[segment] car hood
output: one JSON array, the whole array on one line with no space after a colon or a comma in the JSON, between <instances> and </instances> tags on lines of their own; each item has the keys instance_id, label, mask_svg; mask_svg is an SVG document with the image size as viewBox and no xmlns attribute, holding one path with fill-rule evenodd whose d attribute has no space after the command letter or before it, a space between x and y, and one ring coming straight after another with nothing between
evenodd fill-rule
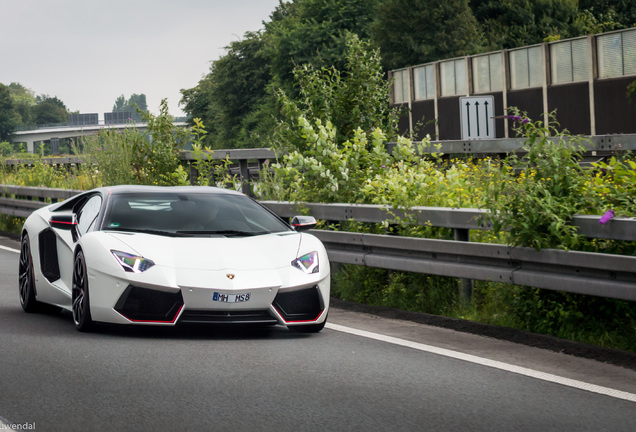
<instances>
[{"instance_id":1,"label":"car hood","mask_svg":"<svg viewBox=\"0 0 636 432\"><path fill-rule=\"evenodd\" d=\"M172 237L153 235L141 233L108 233L131 249L123 252L133 252L143 257L151 260L157 265L183 270L222 270L226 269L241 270L253 270L289 267L292 260L296 258L299 250L302 237L301 233L289 232L272 234L249 237Z\"/></svg>"}]
</instances>

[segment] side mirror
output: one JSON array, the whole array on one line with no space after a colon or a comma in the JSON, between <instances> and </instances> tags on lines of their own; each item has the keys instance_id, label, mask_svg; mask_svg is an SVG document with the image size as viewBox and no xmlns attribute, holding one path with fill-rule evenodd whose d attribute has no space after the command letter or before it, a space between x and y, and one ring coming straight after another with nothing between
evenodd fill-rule
<instances>
[{"instance_id":1,"label":"side mirror","mask_svg":"<svg viewBox=\"0 0 636 432\"><path fill-rule=\"evenodd\" d=\"M55 214L50 218L49 223L52 228L55 228L68 231L73 230L73 228L77 226L77 219L75 214L62 213L64 214Z\"/></svg>"},{"instance_id":2,"label":"side mirror","mask_svg":"<svg viewBox=\"0 0 636 432\"><path fill-rule=\"evenodd\" d=\"M312 229L316 227L317 223L315 218L311 216L294 216L291 222L292 227L298 232Z\"/></svg>"}]
</instances>

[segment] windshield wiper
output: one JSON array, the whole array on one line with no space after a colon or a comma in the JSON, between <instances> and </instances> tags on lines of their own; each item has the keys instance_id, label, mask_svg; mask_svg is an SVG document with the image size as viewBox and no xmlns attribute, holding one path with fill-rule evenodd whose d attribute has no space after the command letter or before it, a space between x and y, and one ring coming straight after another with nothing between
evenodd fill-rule
<instances>
[{"instance_id":1,"label":"windshield wiper","mask_svg":"<svg viewBox=\"0 0 636 432\"><path fill-rule=\"evenodd\" d=\"M243 231L237 230L189 230L181 231L177 231L178 234L195 235L211 235L234 236L254 236L258 235L269 234L270 233L266 231L254 232Z\"/></svg>"}]
</instances>

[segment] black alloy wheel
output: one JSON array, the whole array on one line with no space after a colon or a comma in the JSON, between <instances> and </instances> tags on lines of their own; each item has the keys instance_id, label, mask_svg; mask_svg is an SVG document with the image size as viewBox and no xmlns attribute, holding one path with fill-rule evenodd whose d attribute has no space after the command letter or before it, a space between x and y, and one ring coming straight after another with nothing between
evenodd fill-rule
<instances>
[{"instance_id":1,"label":"black alloy wheel","mask_svg":"<svg viewBox=\"0 0 636 432\"><path fill-rule=\"evenodd\" d=\"M94 326L90 312L89 290L88 283L88 278L85 260L83 252L80 251L75 255L72 283L72 313L74 322L77 330L83 332L90 331Z\"/></svg>"},{"instance_id":2,"label":"black alloy wheel","mask_svg":"<svg viewBox=\"0 0 636 432\"><path fill-rule=\"evenodd\" d=\"M25 312L35 312L38 308L38 302L36 301L35 284L35 280L33 266L33 261L30 246L29 236L25 233L22 238L19 261L19 293L21 306Z\"/></svg>"}]
</instances>

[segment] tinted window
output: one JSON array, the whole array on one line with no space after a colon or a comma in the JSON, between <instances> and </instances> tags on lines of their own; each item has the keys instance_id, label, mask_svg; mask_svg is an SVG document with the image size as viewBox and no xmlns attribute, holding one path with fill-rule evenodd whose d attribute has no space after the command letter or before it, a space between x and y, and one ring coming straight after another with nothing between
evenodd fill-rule
<instances>
[{"instance_id":1,"label":"tinted window","mask_svg":"<svg viewBox=\"0 0 636 432\"><path fill-rule=\"evenodd\" d=\"M144 194L133 193L113 196L105 217L103 229L138 231L148 230L169 234L187 234L192 235L228 232L232 231L236 234L256 235L291 230L286 224L246 196L202 193L192 193L188 194L178 193Z\"/></svg>"},{"instance_id":2,"label":"tinted window","mask_svg":"<svg viewBox=\"0 0 636 432\"><path fill-rule=\"evenodd\" d=\"M99 213L102 203L102 199L100 195L94 195L93 197L89 198L81 208L78 214L78 223L77 227L80 235L84 234L91 228L97 217Z\"/></svg>"}]
</instances>

